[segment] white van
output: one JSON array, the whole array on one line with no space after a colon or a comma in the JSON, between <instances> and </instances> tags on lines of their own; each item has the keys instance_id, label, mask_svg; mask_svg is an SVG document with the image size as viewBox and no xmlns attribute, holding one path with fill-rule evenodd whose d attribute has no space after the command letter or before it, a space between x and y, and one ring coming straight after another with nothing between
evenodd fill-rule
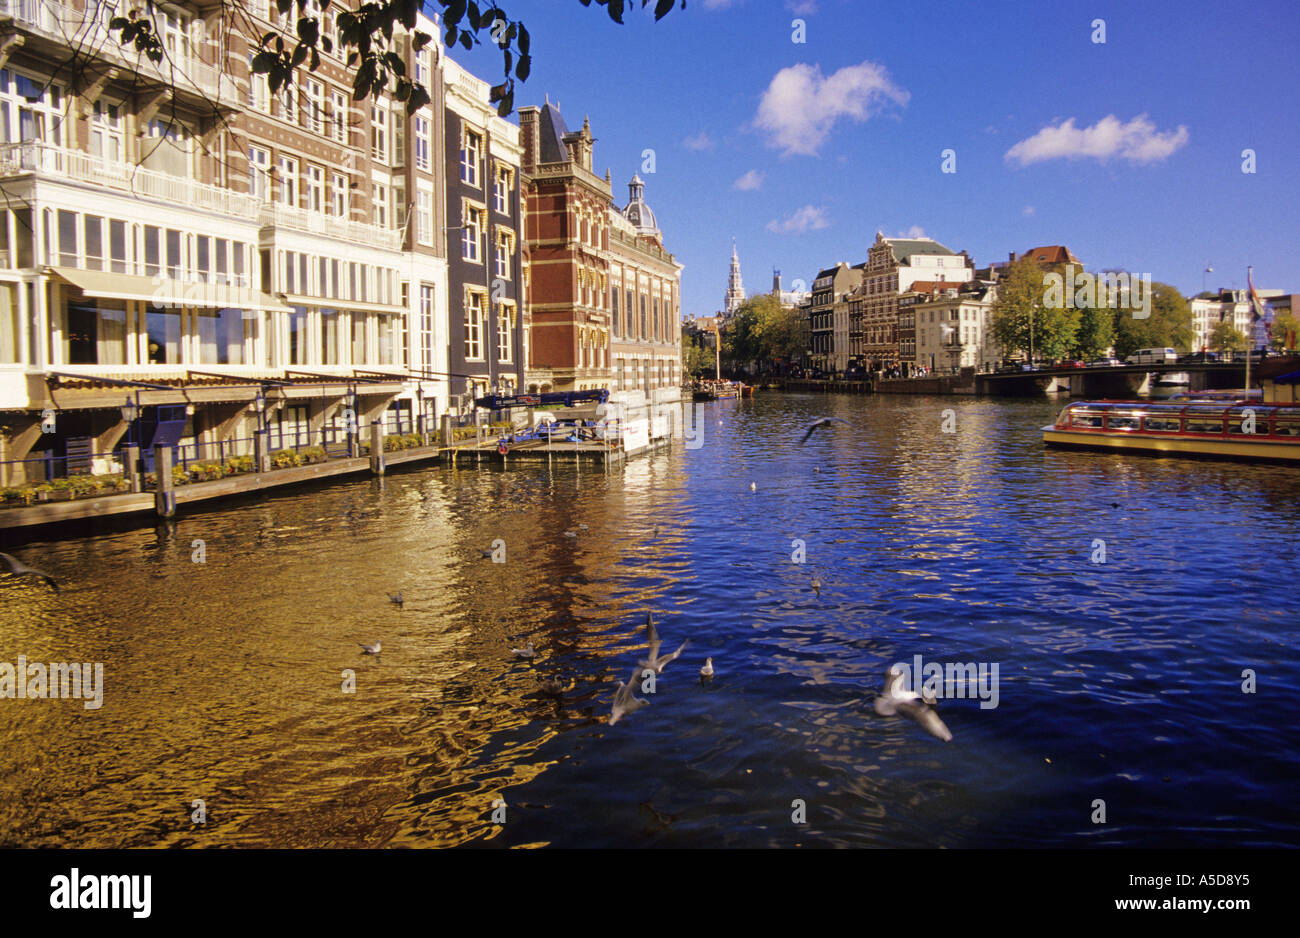
<instances>
[{"instance_id":1,"label":"white van","mask_svg":"<svg viewBox=\"0 0 1300 938\"><path fill-rule=\"evenodd\" d=\"M1178 357L1175 348L1148 348L1138 350L1126 358L1126 363L1138 365L1145 364L1160 364L1175 363Z\"/></svg>"}]
</instances>

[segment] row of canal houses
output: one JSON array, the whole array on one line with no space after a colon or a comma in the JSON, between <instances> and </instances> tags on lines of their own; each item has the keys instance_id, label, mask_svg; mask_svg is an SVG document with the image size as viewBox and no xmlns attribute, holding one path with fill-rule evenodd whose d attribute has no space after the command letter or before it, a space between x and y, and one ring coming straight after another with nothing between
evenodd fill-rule
<instances>
[{"instance_id":1,"label":"row of canal houses","mask_svg":"<svg viewBox=\"0 0 1300 938\"><path fill-rule=\"evenodd\" d=\"M130 10L132 0L0 0L0 420L0 485L78 471L119 472L122 446L175 443L204 458L250 451L253 432L267 430L271 448L337 443L381 420L387 433L433 433L446 424L485 418L472 402L482 395L606 388L626 402L676 400L680 383L680 266L666 249L640 180L633 176L625 205L616 204L610 172L594 173L591 124L570 131L555 103L519 108L518 123L497 116L487 84L446 56L437 22L422 16L417 28L436 38L417 52L400 30L395 42L432 102L412 115L387 97L353 101L351 69L333 54L274 96L250 67L257 35L294 28L267 0L248 0L248 16L231 16L225 3L135 3L142 15L152 15L167 52L159 65L120 46L107 21ZM334 12L325 12L321 29L334 35Z\"/></svg>"}]
</instances>

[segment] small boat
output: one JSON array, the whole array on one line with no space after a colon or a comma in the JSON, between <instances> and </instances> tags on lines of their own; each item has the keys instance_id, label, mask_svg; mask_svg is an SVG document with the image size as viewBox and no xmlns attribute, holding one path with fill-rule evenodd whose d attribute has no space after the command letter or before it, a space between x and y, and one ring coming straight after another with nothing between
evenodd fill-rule
<instances>
[{"instance_id":1,"label":"small boat","mask_svg":"<svg viewBox=\"0 0 1300 938\"><path fill-rule=\"evenodd\" d=\"M1201 400L1172 402L1073 402L1062 409L1054 424L1042 428L1044 444L1055 447L1129 451L1168 455L1200 456L1251 461L1276 461L1300 464L1300 406L1265 404L1248 401L1223 401Z\"/></svg>"},{"instance_id":2,"label":"small boat","mask_svg":"<svg viewBox=\"0 0 1300 938\"><path fill-rule=\"evenodd\" d=\"M694 401L709 401L740 398L742 385L728 381L718 381L702 381L695 383L692 393Z\"/></svg>"}]
</instances>

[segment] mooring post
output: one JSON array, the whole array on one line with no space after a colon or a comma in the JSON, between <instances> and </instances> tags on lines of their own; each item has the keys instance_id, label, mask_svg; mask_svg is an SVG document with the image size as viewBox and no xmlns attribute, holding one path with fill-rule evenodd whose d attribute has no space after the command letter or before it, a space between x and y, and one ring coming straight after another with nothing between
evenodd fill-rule
<instances>
[{"instance_id":1,"label":"mooring post","mask_svg":"<svg viewBox=\"0 0 1300 938\"><path fill-rule=\"evenodd\" d=\"M376 419L371 423L370 456L370 468L373 475L380 476L385 475L384 430L382 420Z\"/></svg>"},{"instance_id":2,"label":"mooring post","mask_svg":"<svg viewBox=\"0 0 1300 938\"><path fill-rule=\"evenodd\" d=\"M167 445L154 446L154 464L157 483L155 494L155 505L158 516L164 518L172 518L175 514L176 505L172 473L173 463L173 449Z\"/></svg>"},{"instance_id":3,"label":"mooring post","mask_svg":"<svg viewBox=\"0 0 1300 938\"><path fill-rule=\"evenodd\" d=\"M254 450L255 472L264 473L270 471L269 437L269 431L265 429L254 430Z\"/></svg>"},{"instance_id":4,"label":"mooring post","mask_svg":"<svg viewBox=\"0 0 1300 938\"><path fill-rule=\"evenodd\" d=\"M138 445L132 444L126 448L125 458L126 462L125 470L131 493L138 493L142 491L142 479L140 469L140 449Z\"/></svg>"},{"instance_id":5,"label":"mooring post","mask_svg":"<svg viewBox=\"0 0 1300 938\"><path fill-rule=\"evenodd\" d=\"M448 448L452 447L454 442L454 437L452 425L452 418L450 414L443 414L441 418L441 423L442 445Z\"/></svg>"}]
</instances>

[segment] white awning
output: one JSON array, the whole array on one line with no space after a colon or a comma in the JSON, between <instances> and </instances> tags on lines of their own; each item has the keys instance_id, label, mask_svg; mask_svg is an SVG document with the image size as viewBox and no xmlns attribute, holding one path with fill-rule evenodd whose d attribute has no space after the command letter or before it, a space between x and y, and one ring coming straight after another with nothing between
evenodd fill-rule
<instances>
[{"instance_id":1,"label":"white awning","mask_svg":"<svg viewBox=\"0 0 1300 938\"><path fill-rule=\"evenodd\" d=\"M163 307L230 308L289 312L290 308L273 297L259 291L226 284L178 281L168 278L141 276L64 267L48 267L48 272L79 288L87 295L105 298L140 301Z\"/></svg>"}]
</instances>

